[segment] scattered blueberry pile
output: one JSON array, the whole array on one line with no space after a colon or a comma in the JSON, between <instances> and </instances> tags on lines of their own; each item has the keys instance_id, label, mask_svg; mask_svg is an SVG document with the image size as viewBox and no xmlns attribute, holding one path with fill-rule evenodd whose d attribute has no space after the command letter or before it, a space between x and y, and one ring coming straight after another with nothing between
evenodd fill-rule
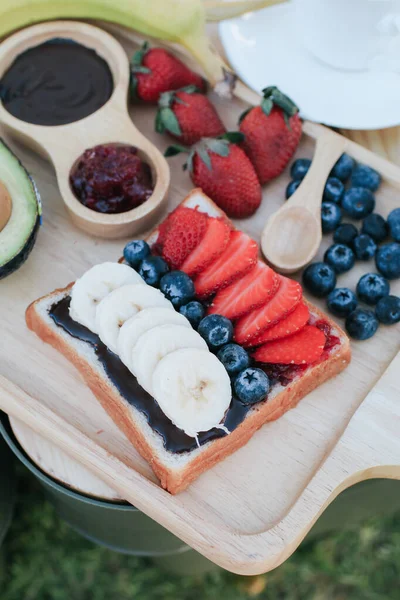
<instances>
[{"instance_id":1,"label":"scattered blueberry pile","mask_svg":"<svg viewBox=\"0 0 400 600\"><path fill-rule=\"evenodd\" d=\"M379 324L390 325L400 322L400 298L390 295L390 285L389 281L400 277L400 208L393 209L386 221L381 215L374 212L376 204L374 192L378 189L381 182L381 175L367 165L357 164L348 154L343 154L333 168L325 186L321 211L322 229L324 233L333 233L333 243L324 254L324 262L317 262L308 266L303 273L303 284L314 295L321 298L326 296L328 309L336 316L346 318L346 329L350 336L358 340L369 339L377 331ZM374 258L378 273L368 273L362 276L357 284L355 292L345 287L336 287L337 276L350 270L357 261L367 261ZM301 183L312 163L309 159L297 159L292 165L290 172L292 179L286 190L286 198L290 197ZM359 229L352 223L342 223L344 216L363 223ZM375 310L357 307L359 302L375 307Z\"/></svg>"},{"instance_id":2,"label":"scattered blueberry pile","mask_svg":"<svg viewBox=\"0 0 400 600\"><path fill-rule=\"evenodd\" d=\"M231 321L223 316L215 314L205 316L205 308L200 301L195 300L195 289L192 279L182 271L170 271L168 265L164 259L158 256L152 256L149 245L144 240L133 240L126 245L123 253L125 261L136 270L147 284L160 289L178 311L185 316L204 339L212 352L216 353L231 378L233 388L238 398L245 404L254 404L265 399L270 389L270 379L263 370L251 366L251 360L249 355L243 347L232 342L233 336L233 326Z\"/></svg>"}]
</instances>

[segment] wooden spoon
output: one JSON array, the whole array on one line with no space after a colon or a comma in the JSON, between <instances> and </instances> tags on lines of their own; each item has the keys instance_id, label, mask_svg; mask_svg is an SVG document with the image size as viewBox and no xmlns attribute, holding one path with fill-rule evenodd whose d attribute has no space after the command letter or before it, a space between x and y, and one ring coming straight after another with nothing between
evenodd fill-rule
<instances>
[{"instance_id":1,"label":"wooden spoon","mask_svg":"<svg viewBox=\"0 0 400 600\"><path fill-rule=\"evenodd\" d=\"M5 185L1 180L0 182L0 233L4 229L8 222L11 215L12 209L12 203L10 195Z\"/></svg>"},{"instance_id":2,"label":"wooden spoon","mask_svg":"<svg viewBox=\"0 0 400 600\"><path fill-rule=\"evenodd\" d=\"M332 168L347 146L347 140L340 135L330 132L317 139L315 153L310 169L299 187L286 203L274 214L268 220L263 230L261 240L261 247L266 260L279 272L287 274L297 271L309 263L316 255L322 239L321 218L321 201L326 181Z\"/></svg>"},{"instance_id":3,"label":"wooden spoon","mask_svg":"<svg viewBox=\"0 0 400 600\"><path fill-rule=\"evenodd\" d=\"M112 72L114 83L114 90L108 102L95 112L87 117L69 124L58 126L41 126L25 122L11 115L0 102L0 120L11 132L29 146L51 160L55 168L60 191L74 224L90 233L104 238L116 238L128 236L150 228L157 217L158 210L166 197L170 181L170 171L166 160L161 153L133 124L128 113L127 104L129 84L129 62L125 51L115 38L103 30L85 23L69 21L56 21L39 24L20 31L3 41L0 47L0 78L14 60L22 51L56 37L72 39L85 46L93 49L106 60ZM74 195L68 182L71 169L83 152L87 149L99 144L129 144L138 148L140 157L151 166L155 187L149 199L140 206L127 212L118 214L102 214L85 207Z\"/></svg>"}]
</instances>

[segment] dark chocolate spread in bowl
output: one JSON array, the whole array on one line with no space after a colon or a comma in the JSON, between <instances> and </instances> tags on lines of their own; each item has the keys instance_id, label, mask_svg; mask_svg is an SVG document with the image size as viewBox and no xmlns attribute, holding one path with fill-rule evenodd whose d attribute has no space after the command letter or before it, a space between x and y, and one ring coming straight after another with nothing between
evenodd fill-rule
<instances>
[{"instance_id":1,"label":"dark chocolate spread in bowl","mask_svg":"<svg viewBox=\"0 0 400 600\"><path fill-rule=\"evenodd\" d=\"M107 102L112 94L114 85L111 71L106 61L92 49L66 38L54 38L36 46L29 48L17 56L0 80L0 97L6 110L20 120L37 125L56 126L75 122L95 112Z\"/></svg>"}]
</instances>

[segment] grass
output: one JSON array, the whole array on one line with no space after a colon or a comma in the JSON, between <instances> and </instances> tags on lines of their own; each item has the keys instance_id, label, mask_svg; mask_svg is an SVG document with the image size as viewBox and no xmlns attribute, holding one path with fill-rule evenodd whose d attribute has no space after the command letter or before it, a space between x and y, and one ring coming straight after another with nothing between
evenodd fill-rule
<instances>
[{"instance_id":1,"label":"grass","mask_svg":"<svg viewBox=\"0 0 400 600\"><path fill-rule=\"evenodd\" d=\"M14 520L3 547L6 567L5 581L0 584L0 600L245 600L258 597L264 600L394 600L399 598L400 564L400 514L382 519L371 519L353 531L344 531L302 546L284 565L269 574L253 578L239 577L220 570L201 577L184 577L172 576L155 567L149 559L120 555L86 541L59 519L51 505L45 500L37 482L21 468L19 474L19 499Z\"/></svg>"}]
</instances>

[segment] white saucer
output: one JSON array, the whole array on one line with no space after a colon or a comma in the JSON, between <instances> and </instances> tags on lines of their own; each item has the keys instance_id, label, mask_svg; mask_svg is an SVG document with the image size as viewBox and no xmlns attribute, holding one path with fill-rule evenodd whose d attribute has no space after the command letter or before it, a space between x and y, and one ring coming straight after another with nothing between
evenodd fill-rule
<instances>
[{"instance_id":1,"label":"white saucer","mask_svg":"<svg viewBox=\"0 0 400 600\"><path fill-rule=\"evenodd\" d=\"M220 23L219 29L221 40L232 68L247 85L257 91L269 85L276 85L294 100L301 110L301 115L307 119L333 126L348 129L380 129L400 124L400 74L396 73L371 71L359 72L334 69L315 58L301 43L292 13L293 9L290 3L284 3Z\"/></svg>"}]
</instances>

